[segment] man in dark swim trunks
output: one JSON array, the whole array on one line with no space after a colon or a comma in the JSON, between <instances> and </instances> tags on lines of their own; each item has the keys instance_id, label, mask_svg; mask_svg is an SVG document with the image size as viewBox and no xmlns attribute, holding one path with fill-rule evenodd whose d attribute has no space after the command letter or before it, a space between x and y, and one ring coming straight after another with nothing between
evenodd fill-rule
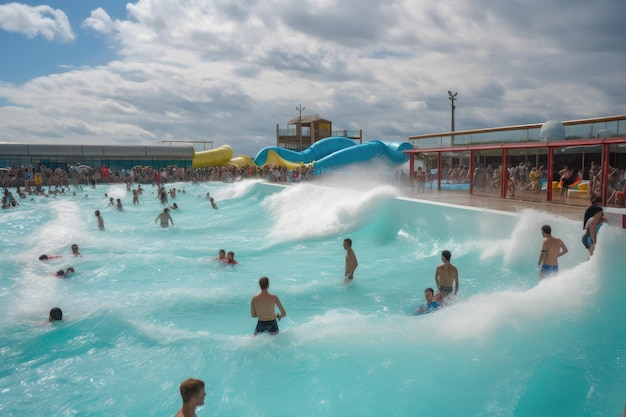
<instances>
[{"instance_id":1,"label":"man in dark swim trunks","mask_svg":"<svg viewBox=\"0 0 626 417\"><path fill-rule=\"evenodd\" d=\"M262 291L251 299L251 316L259 319L254 334L257 335L258 333L267 332L273 335L280 333L276 319L281 320L286 314L286 312L277 296L269 293L268 291L269 285L269 278L265 277L261 277L259 280L259 285ZM281 312L279 314L275 314L275 307L277 306Z\"/></svg>"},{"instance_id":2,"label":"man in dark swim trunks","mask_svg":"<svg viewBox=\"0 0 626 417\"><path fill-rule=\"evenodd\" d=\"M441 259L443 263L436 268L435 277L435 281L443 302L447 296L449 296L453 291L456 296L458 289L458 269L450 262L451 254L448 250L442 251Z\"/></svg>"}]
</instances>

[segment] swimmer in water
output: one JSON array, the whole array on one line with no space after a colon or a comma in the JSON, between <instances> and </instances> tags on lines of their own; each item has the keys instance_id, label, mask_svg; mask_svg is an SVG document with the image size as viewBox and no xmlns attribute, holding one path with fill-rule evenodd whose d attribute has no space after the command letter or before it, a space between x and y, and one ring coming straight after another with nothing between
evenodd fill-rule
<instances>
[{"instance_id":1,"label":"swimmer in water","mask_svg":"<svg viewBox=\"0 0 626 417\"><path fill-rule=\"evenodd\" d=\"M72 244L71 248L73 255L78 256L80 256L79 248L77 244Z\"/></svg>"},{"instance_id":2,"label":"swimmer in water","mask_svg":"<svg viewBox=\"0 0 626 417\"><path fill-rule=\"evenodd\" d=\"M286 316L286 312L277 296L268 292L269 286L269 278L265 277L261 277L259 280L259 284L261 292L253 297L251 301L251 316L258 319L257 325L254 332L254 335L265 332L275 335L279 333L279 329L276 319L280 320ZM276 314L275 311L275 307L279 307L280 313Z\"/></svg>"},{"instance_id":3,"label":"swimmer in water","mask_svg":"<svg viewBox=\"0 0 626 417\"><path fill-rule=\"evenodd\" d=\"M49 315L49 322L58 321L62 321L63 316L63 312L62 311L59 307L55 307L50 310Z\"/></svg>"},{"instance_id":4,"label":"swimmer in water","mask_svg":"<svg viewBox=\"0 0 626 417\"><path fill-rule=\"evenodd\" d=\"M63 256L50 256L45 254L41 254L43 255L40 255L39 260L46 260L58 258L60 258Z\"/></svg>"},{"instance_id":5,"label":"swimmer in water","mask_svg":"<svg viewBox=\"0 0 626 417\"><path fill-rule=\"evenodd\" d=\"M225 263L230 265L234 265L238 263L234 258L234 253L233 251L229 251L227 254L226 258Z\"/></svg>"},{"instance_id":6,"label":"swimmer in water","mask_svg":"<svg viewBox=\"0 0 626 417\"><path fill-rule=\"evenodd\" d=\"M65 270L60 270L56 272L55 276L59 277L59 278L68 276L69 275L75 272L74 268L72 267L70 267Z\"/></svg>"},{"instance_id":7,"label":"swimmer in water","mask_svg":"<svg viewBox=\"0 0 626 417\"><path fill-rule=\"evenodd\" d=\"M227 262L226 253L224 249L220 249L218 253L218 257L215 258L215 260L220 260L218 261Z\"/></svg>"},{"instance_id":8,"label":"swimmer in water","mask_svg":"<svg viewBox=\"0 0 626 417\"><path fill-rule=\"evenodd\" d=\"M445 249L441 254L442 264L436 267L435 276L435 282L440 295L441 295L442 302L451 294L457 295L459 285L458 280L458 269L450 262L451 256L451 252Z\"/></svg>"},{"instance_id":9,"label":"swimmer in water","mask_svg":"<svg viewBox=\"0 0 626 417\"><path fill-rule=\"evenodd\" d=\"M343 247L346 251L345 265L344 276L344 283L348 283L352 281L354 277L354 272L358 266L358 262L354 251L352 248L352 239L344 239L343 243Z\"/></svg>"},{"instance_id":10,"label":"swimmer in water","mask_svg":"<svg viewBox=\"0 0 626 417\"><path fill-rule=\"evenodd\" d=\"M539 275L540 279L546 278L559 272L558 263L558 257L568 253L568 249L561 239L551 236L551 228L548 224L541 227L541 232L544 239L542 245L540 255L538 261L538 267L540 268Z\"/></svg>"},{"instance_id":11,"label":"swimmer in water","mask_svg":"<svg viewBox=\"0 0 626 417\"><path fill-rule=\"evenodd\" d=\"M416 314L424 314L433 312L437 310L440 306L434 299L434 291L432 288L428 288L424 291L424 295L426 302L416 310Z\"/></svg>"},{"instance_id":12,"label":"swimmer in water","mask_svg":"<svg viewBox=\"0 0 626 417\"><path fill-rule=\"evenodd\" d=\"M206 395L205 388L205 384L202 380L190 378L181 383L179 388L183 403L181 408L177 412L174 417L179 417L196 416L195 409L200 406L204 405Z\"/></svg>"},{"instance_id":13,"label":"swimmer in water","mask_svg":"<svg viewBox=\"0 0 626 417\"><path fill-rule=\"evenodd\" d=\"M97 210L95 212L96 219L97 217L98 226L100 230L104 230L104 221L100 214L100 212L101 211Z\"/></svg>"},{"instance_id":14,"label":"swimmer in water","mask_svg":"<svg viewBox=\"0 0 626 417\"><path fill-rule=\"evenodd\" d=\"M171 221L173 228L174 224L173 219L169 213L169 209L168 208L164 208L162 213L161 213L155 218L155 222L159 221L160 219L160 224L162 228L166 228L169 227L169 222Z\"/></svg>"}]
</instances>

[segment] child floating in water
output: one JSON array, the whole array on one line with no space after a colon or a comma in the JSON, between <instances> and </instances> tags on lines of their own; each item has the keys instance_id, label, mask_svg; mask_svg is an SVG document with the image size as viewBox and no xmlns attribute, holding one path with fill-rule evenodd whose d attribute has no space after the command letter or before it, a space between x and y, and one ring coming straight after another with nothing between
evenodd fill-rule
<instances>
[{"instance_id":1,"label":"child floating in water","mask_svg":"<svg viewBox=\"0 0 626 417\"><path fill-rule=\"evenodd\" d=\"M43 260L42 261L51 259L60 258L63 256L51 256L44 254L42 254L39 258L39 260Z\"/></svg>"}]
</instances>

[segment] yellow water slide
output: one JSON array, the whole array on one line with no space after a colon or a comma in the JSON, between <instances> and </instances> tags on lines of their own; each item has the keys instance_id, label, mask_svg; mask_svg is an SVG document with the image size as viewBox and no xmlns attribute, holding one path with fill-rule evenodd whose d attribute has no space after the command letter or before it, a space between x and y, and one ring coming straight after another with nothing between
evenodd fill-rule
<instances>
[{"instance_id":1,"label":"yellow water slide","mask_svg":"<svg viewBox=\"0 0 626 417\"><path fill-rule=\"evenodd\" d=\"M205 167L220 166L225 164L230 161L234 154L233 149L228 145L223 145L215 149L205 151L195 152L192 159L192 168L200 168Z\"/></svg>"},{"instance_id":2,"label":"yellow water slide","mask_svg":"<svg viewBox=\"0 0 626 417\"><path fill-rule=\"evenodd\" d=\"M234 165L241 169L241 168L250 167L256 167L256 165L252 159L246 155L241 155L239 156L231 159L228 163L230 165Z\"/></svg>"},{"instance_id":3,"label":"yellow water slide","mask_svg":"<svg viewBox=\"0 0 626 417\"><path fill-rule=\"evenodd\" d=\"M285 167L286 169L291 170L301 168L305 165L301 162L292 162L288 161L281 157L274 151L270 150L267 154L267 160L263 166L272 165Z\"/></svg>"}]
</instances>

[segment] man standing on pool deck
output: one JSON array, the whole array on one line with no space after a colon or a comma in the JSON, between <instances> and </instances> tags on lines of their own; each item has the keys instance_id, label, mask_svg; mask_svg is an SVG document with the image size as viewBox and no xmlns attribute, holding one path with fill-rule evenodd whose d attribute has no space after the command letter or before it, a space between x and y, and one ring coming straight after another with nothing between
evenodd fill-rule
<instances>
[{"instance_id":1,"label":"man standing on pool deck","mask_svg":"<svg viewBox=\"0 0 626 417\"><path fill-rule=\"evenodd\" d=\"M195 410L198 406L204 405L206 395L205 388L205 384L202 380L190 378L180 383L180 392L183 402L183 404L174 417L196 417Z\"/></svg>"},{"instance_id":2,"label":"man standing on pool deck","mask_svg":"<svg viewBox=\"0 0 626 417\"><path fill-rule=\"evenodd\" d=\"M447 250L442 250L441 259L443 263L436 268L435 277L436 285L443 302L447 296L451 294L454 289L454 295L457 294L459 285L458 282L458 269L450 262L451 256L451 252Z\"/></svg>"},{"instance_id":3,"label":"man standing on pool deck","mask_svg":"<svg viewBox=\"0 0 626 417\"><path fill-rule=\"evenodd\" d=\"M258 318L258 320L254 335L263 332L268 332L272 335L278 334L279 330L276 319L280 320L286 316L286 312L277 296L268 292L269 284L269 278L265 277L261 277L259 280L259 284L261 291L260 293L252 297L251 304L251 316ZM275 314L275 305L279 308L280 312L279 314Z\"/></svg>"},{"instance_id":4,"label":"man standing on pool deck","mask_svg":"<svg viewBox=\"0 0 626 417\"><path fill-rule=\"evenodd\" d=\"M541 280L542 279L554 274L558 273L558 258L569 251L561 239L556 238L551 235L551 228L548 224L541 227L542 235L544 238L540 255L538 261L538 265L540 269L539 275Z\"/></svg>"},{"instance_id":5,"label":"man standing on pool deck","mask_svg":"<svg viewBox=\"0 0 626 417\"><path fill-rule=\"evenodd\" d=\"M169 213L169 209L168 208L164 208L162 213L161 213L154 219L156 223L159 219L162 228L167 228L169 225L170 220L173 228L174 224L173 219Z\"/></svg>"},{"instance_id":6,"label":"man standing on pool deck","mask_svg":"<svg viewBox=\"0 0 626 417\"><path fill-rule=\"evenodd\" d=\"M350 282L353 278L354 272L358 266L358 262L355 254L352 248L352 239L344 239L343 243L343 247L346 251L345 265L344 284Z\"/></svg>"}]
</instances>

